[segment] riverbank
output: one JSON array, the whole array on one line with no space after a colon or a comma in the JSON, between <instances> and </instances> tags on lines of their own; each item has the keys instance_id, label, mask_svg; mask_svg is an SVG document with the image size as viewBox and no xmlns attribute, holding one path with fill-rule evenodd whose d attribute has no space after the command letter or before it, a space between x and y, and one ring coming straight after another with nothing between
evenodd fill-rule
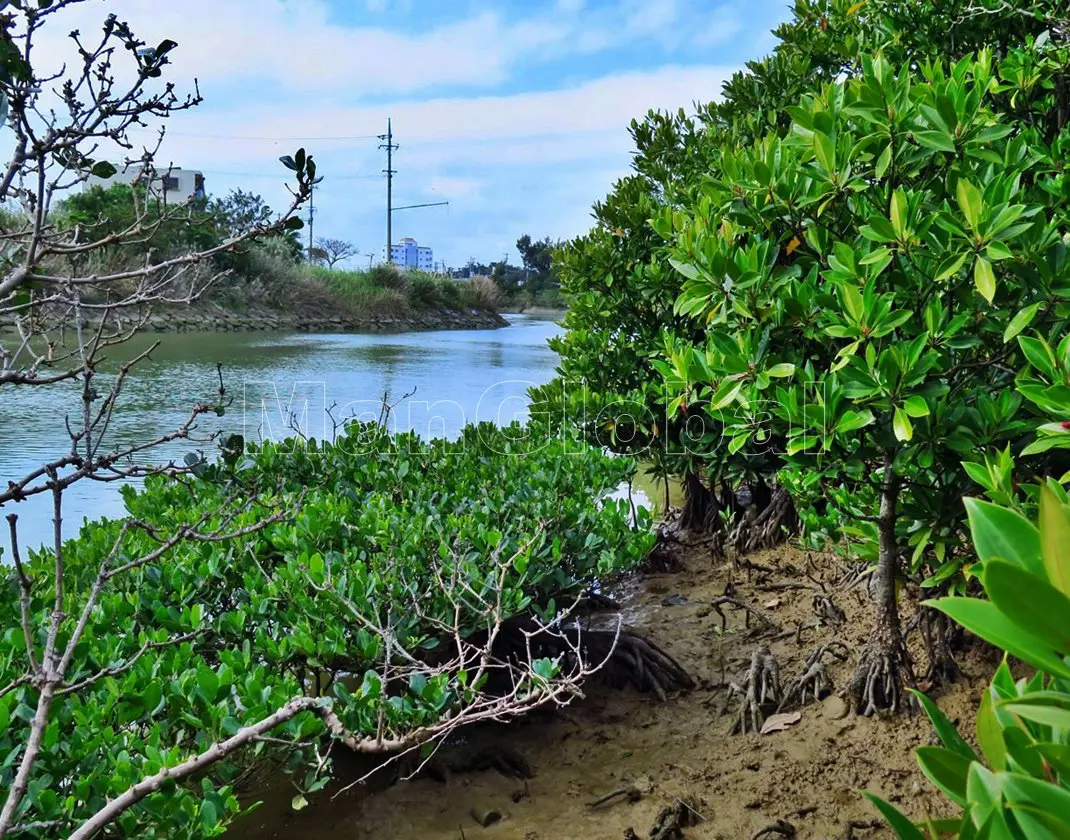
<instances>
[{"instance_id":1,"label":"riverbank","mask_svg":"<svg viewBox=\"0 0 1070 840\"><path fill-rule=\"evenodd\" d=\"M179 308L154 312L147 319L143 329L148 332L329 332L394 333L441 330L497 329L508 326L509 321L496 312L473 309L458 309L440 307L398 314L354 314L342 311L285 311L264 307L251 307L239 312L230 311L215 303L202 306Z\"/></svg>"},{"instance_id":2,"label":"riverbank","mask_svg":"<svg viewBox=\"0 0 1070 840\"><path fill-rule=\"evenodd\" d=\"M860 792L873 790L917 818L947 816L948 804L920 772L913 751L928 742L932 728L924 715L883 719L855 717L833 692L820 703L789 704L780 723L770 720L766 734L730 735L740 705L730 686L742 684L755 650L764 645L779 662L781 686L788 692L817 656L837 693L850 679L855 660L840 657L843 643L851 647L867 637L873 605L850 584L854 576L838 559L784 546L733 562L717 562L699 541L685 550L680 571L644 575L625 586L619 613L625 629L644 635L667 651L696 679L696 690L670 695L665 702L629 689L610 688L594 680L568 710L539 712L516 724L474 727L440 753L438 765L454 766L458 757L500 751L529 765L532 777L518 780L492 765L451 773L428 772L390 785L382 779L346 790L346 786L369 769L368 763L339 755L337 780L299 813L288 805L293 792L286 782L245 793L266 803L226 834L239 840L302 839L326 836L408 837L437 840L486 835L500 839L563 838L607 840L646 835L663 808L689 801L699 814L685 838L747 839L781 819L791 827L780 834L805 839L889 840L895 836ZM942 709L965 731L971 730L976 698L995 667L982 646L972 646L958 660L965 677L937 696ZM481 830L471 813L491 811L501 816L494 826ZM611 627L616 618L609 613L594 619ZM917 606L918 591L907 592L909 606Z\"/></svg>"},{"instance_id":3,"label":"riverbank","mask_svg":"<svg viewBox=\"0 0 1070 840\"><path fill-rule=\"evenodd\" d=\"M112 323L118 327L132 327L140 316L145 318L140 330L147 333L244 332L364 333L383 334L445 330L493 330L508 326L510 321L497 312L475 309L456 309L443 306L408 312L388 314L372 313L354 314L341 309L327 310L300 308L296 310L282 310L264 306L248 307L235 311L213 303L203 303L198 305L155 309L145 317L132 314L112 316ZM13 322L0 322L0 332L12 332L16 329ZM98 326L94 319L86 319L83 325L89 328Z\"/></svg>"}]
</instances>

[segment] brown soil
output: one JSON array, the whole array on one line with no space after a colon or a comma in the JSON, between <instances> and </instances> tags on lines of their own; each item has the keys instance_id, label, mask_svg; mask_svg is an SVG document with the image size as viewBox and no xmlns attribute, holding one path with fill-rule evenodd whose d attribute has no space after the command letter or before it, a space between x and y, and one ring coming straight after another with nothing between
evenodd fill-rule
<instances>
[{"instance_id":1,"label":"brown soil","mask_svg":"<svg viewBox=\"0 0 1070 840\"><path fill-rule=\"evenodd\" d=\"M917 769L912 750L930 741L933 732L924 716L880 720L855 717L835 695L803 707L799 723L772 734L729 735L739 704L733 703L722 717L728 682L741 684L757 645L767 644L778 661L785 691L801 672L804 661L818 645L839 640L853 651L848 662L826 659L836 692L849 680L859 646L867 637L872 612L863 587L848 592L836 586L845 571L836 560L782 548L754 555L750 576L695 549L686 558L685 571L647 577L630 585L623 613L625 625L662 646L686 667L701 687L663 702L631 692L591 685L587 698L563 710L533 716L519 724L468 730L462 750L495 746L517 751L530 763L535 777L523 783L493 770L454 774L444 781L420 777L374 791L359 787L334 796L354 769L339 765L339 781L298 814L288 808L294 789L270 792L265 804L229 834L245 838L393 838L529 840L621 840L629 827L645 838L660 809L688 797L704 820L683 831L686 838L746 838L781 819L792 825L799 838L892 838L860 791L869 790L893 802L912 817L946 815L947 806ZM973 709L993 666L979 650L961 655L964 679L937 696L941 707L965 734L972 733ZM737 610L723 608L727 626L710 606L734 579L733 596L775 622L775 630ZM813 600L823 590L846 615L844 624L811 629L818 621ZM503 819L485 829L473 819L472 810L499 810ZM640 792L591 809L587 803L630 786Z\"/></svg>"}]
</instances>

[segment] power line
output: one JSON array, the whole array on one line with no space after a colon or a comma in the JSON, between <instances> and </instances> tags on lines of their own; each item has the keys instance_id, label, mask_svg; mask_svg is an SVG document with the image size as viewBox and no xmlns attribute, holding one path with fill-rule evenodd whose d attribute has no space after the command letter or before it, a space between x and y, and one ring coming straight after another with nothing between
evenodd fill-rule
<instances>
[{"instance_id":1,"label":"power line","mask_svg":"<svg viewBox=\"0 0 1070 840\"><path fill-rule=\"evenodd\" d=\"M379 135L314 136L267 136L245 135L207 134L192 132L173 131L165 128L165 135L170 136L177 136L207 139L256 140L267 141L341 141L378 139ZM158 133L158 129L144 128L133 128L129 130Z\"/></svg>"},{"instance_id":2,"label":"power line","mask_svg":"<svg viewBox=\"0 0 1070 840\"><path fill-rule=\"evenodd\" d=\"M206 174L215 175L269 179L279 179L285 177L285 173L281 170L276 173L259 173L235 172L205 169L200 170ZM347 174L337 175L333 174L328 170L325 176L332 180L366 180L377 179L381 176L373 174Z\"/></svg>"}]
</instances>

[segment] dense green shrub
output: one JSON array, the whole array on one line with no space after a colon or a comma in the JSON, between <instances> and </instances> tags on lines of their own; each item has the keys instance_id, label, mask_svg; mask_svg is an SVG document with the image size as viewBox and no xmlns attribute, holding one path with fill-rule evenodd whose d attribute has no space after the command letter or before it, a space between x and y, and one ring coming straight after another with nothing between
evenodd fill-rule
<instances>
[{"instance_id":1,"label":"dense green shrub","mask_svg":"<svg viewBox=\"0 0 1070 840\"><path fill-rule=\"evenodd\" d=\"M920 695L942 745L918 748L917 758L922 771L962 813L957 818L914 825L894 807L875 796L870 796L902 840L937 840L941 837L1026 839L1070 837L1070 637L1065 620L1070 613L1070 504L1064 490L1053 480L1039 490L1039 522L1037 526L1014 511L981 500L969 501L970 523L978 560L972 572L983 584L988 601L964 597L939 599L932 605L1007 654L984 694L977 712L976 734L980 755L973 750L935 703ZM1007 658L1013 657L1036 669L1028 676L1014 680Z\"/></svg>"},{"instance_id":2,"label":"dense green shrub","mask_svg":"<svg viewBox=\"0 0 1070 840\"><path fill-rule=\"evenodd\" d=\"M421 731L483 699L479 662L443 671L457 647L454 632L474 639L525 615L553 616L589 585L636 566L653 541L644 513L636 531L627 501L599 501L635 468L566 438L538 437L531 429L468 427L455 442L390 436L377 426L354 426L333 444L292 441L265 444L228 457L231 464L203 465L197 480L151 479L143 492L123 491L134 528L116 520L90 523L65 546L64 637L75 623L101 566L110 572L67 677L72 690L55 698L44 742L17 822L49 824L25 836L67 836L72 828L138 780L176 764L279 710L295 696L317 692L370 753L378 742L418 743ZM238 813L232 784L247 764L271 754L294 772L299 789L315 789L330 766L316 765L311 746L326 736L320 718L307 711L272 732L274 738L302 742L291 749L257 742L188 783L155 792L119 820L118 829L128 837L213 837ZM0 605L0 687L0 755L10 755L24 741L37 689L18 680L27 670L14 569L5 565ZM190 527L238 530L291 505L298 510L256 532L222 543L186 540L155 561L116 571L159 545L153 536ZM33 584L30 617L35 636L46 632L52 609L50 552L34 552L24 566ZM548 690L562 661L536 658L521 697ZM0 767L0 788L11 785L11 761ZM405 676L402 682L382 680L392 671Z\"/></svg>"}]
</instances>

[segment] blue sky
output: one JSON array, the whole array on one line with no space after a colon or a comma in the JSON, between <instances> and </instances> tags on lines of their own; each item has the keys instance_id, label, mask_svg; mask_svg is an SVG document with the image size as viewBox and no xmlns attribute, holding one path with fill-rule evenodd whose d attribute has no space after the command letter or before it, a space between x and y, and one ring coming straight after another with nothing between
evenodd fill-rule
<instances>
[{"instance_id":1,"label":"blue sky","mask_svg":"<svg viewBox=\"0 0 1070 840\"><path fill-rule=\"evenodd\" d=\"M175 165L205 171L209 192L222 195L234 186L260 193L277 209L286 203L285 179L276 158L303 145L315 156L326 179L317 194L316 235L343 238L378 256L385 241L385 161L375 139L392 116L397 141L395 203L404 204L449 200L449 207L396 212L394 237L413 236L450 265L517 257L513 244L519 235L571 237L589 228L590 208L629 167L627 123L651 108L673 109L717 97L722 82L747 60L768 52L774 42L768 31L787 16L787 0L543 0L539 2L461 0L94 0L74 8L64 29L92 30L113 10L151 43L166 36L178 42L170 77L180 83L197 78L205 101L197 110L171 119L162 156Z\"/></svg>"}]
</instances>

